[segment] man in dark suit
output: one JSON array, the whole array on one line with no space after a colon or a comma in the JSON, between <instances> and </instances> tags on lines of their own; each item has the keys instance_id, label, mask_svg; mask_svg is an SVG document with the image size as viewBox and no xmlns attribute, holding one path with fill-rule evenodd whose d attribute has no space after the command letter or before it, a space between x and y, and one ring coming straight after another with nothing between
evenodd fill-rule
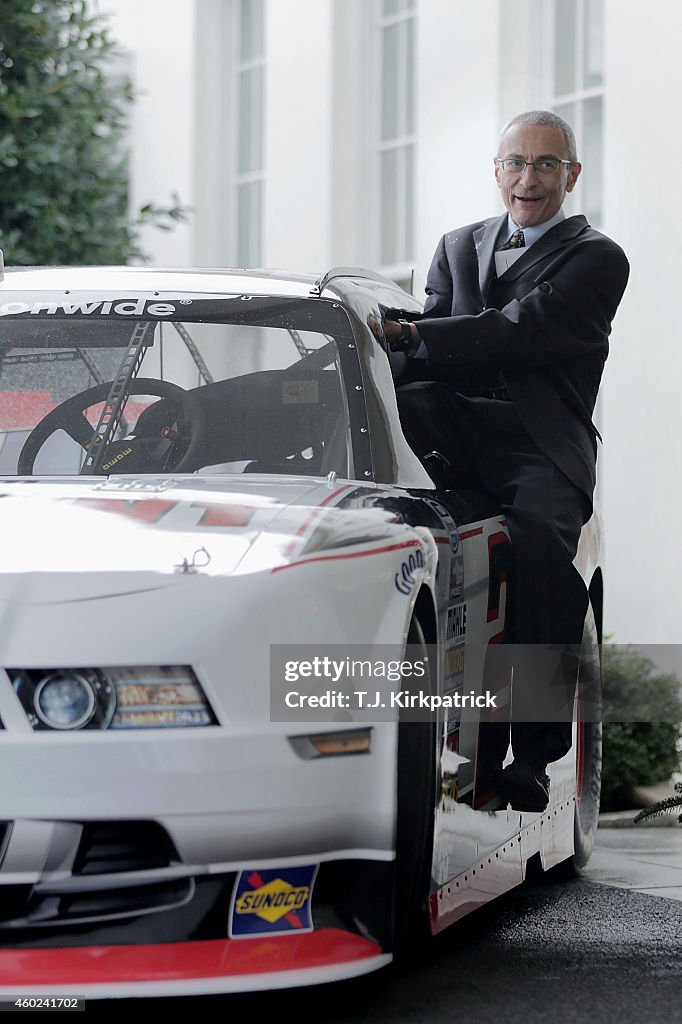
<instances>
[{"instance_id":1,"label":"man in dark suit","mask_svg":"<svg viewBox=\"0 0 682 1024\"><path fill-rule=\"evenodd\" d=\"M590 226L583 215L565 217L562 206L566 194L573 190L581 171L571 127L549 111L531 111L515 116L502 131L494 172L507 214L445 233L438 245L427 277L425 314L416 321L385 319L384 330L391 349L408 354L408 368L398 388L399 410L408 439L421 457L436 450L443 459L444 478L457 487L458 469L464 467L500 504L507 517L514 562L511 609L511 638L514 644L512 764L501 770L508 741L488 743L486 771L490 783L518 810L543 810L550 796L546 765L564 755L571 747L571 721L552 720L554 700L538 690L537 651L550 648L571 651L580 645L588 602L587 589L573 563L582 526L590 518L596 477L597 432L592 419L613 319L627 283L630 265L619 246ZM564 679L564 705L571 700L575 679Z\"/></svg>"}]
</instances>

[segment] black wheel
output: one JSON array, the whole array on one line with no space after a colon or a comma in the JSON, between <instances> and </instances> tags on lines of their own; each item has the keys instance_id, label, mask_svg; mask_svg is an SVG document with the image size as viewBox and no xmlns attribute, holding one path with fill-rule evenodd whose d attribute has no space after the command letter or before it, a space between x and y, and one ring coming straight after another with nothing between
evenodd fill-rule
<instances>
[{"instance_id":1,"label":"black wheel","mask_svg":"<svg viewBox=\"0 0 682 1024\"><path fill-rule=\"evenodd\" d=\"M395 963L401 963L413 958L422 951L430 936L429 911L438 771L437 726L433 713L429 712L422 721L407 720L399 722L398 743L396 856L395 868L393 949ZM419 619L413 618L409 630L406 657L411 663L427 657L427 645ZM435 679L427 672L428 678L420 678L419 690L434 693ZM405 690L410 687L406 679Z\"/></svg>"},{"instance_id":2,"label":"black wheel","mask_svg":"<svg viewBox=\"0 0 682 1024\"><path fill-rule=\"evenodd\" d=\"M550 873L556 879L569 879L579 877L590 858L594 845L599 818L602 763L602 723L601 719L602 667L601 648L593 610L590 604L585 623L581 647L578 681L576 692L576 800L574 822L574 853L572 857L553 868Z\"/></svg>"},{"instance_id":3,"label":"black wheel","mask_svg":"<svg viewBox=\"0 0 682 1024\"><path fill-rule=\"evenodd\" d=\"M105 401L110 393L113 382L108 381L89 388L64 401L40 420L30 433L21 450L18 461L17 474L21 476L32 475L34 464L40 450L57 430L64 430L72 439L86 450L93 440L93 428L85 416L85 411L91 406ZM186 435L185 444L177 446L177 457L173 460L174 464L164 468L172 468L177 472L189 472L196 468L196 454L205 434L205 420L202 407L193 394L169 381L141 378L130 380L127 394L157 396L175 403L183 425L182 434Z\"/></svg>"}]
</instances>

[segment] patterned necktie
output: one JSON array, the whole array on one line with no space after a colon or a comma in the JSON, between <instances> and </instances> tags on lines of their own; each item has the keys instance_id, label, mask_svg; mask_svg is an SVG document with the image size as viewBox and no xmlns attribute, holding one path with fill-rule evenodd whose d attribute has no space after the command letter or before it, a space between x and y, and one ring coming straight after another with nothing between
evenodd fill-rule
<instances>
[{"instance_id":1,"label":"patterned necktie","mask_svg":"<svg viewBox=\"0 0 682 1024\"><path fill-rule=\"evenodd\" d=\"M506 250L519 248L525 246L525 242L523 230L517 229L506 243L499 248L502 250Z\"/></svg>"}]
</instances>

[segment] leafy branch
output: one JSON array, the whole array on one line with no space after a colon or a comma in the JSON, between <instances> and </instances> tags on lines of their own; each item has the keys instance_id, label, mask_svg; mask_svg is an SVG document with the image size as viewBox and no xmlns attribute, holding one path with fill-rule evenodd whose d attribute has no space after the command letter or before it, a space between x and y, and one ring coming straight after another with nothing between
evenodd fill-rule
<instances>
[{"instance_id":1,"label":"leafy branch","mask_svg":"<svg viewBox=\"0 0 682 1024\"><path fill-rule=\"evenodd\" d=\"M657 802L642 810L633 819L635 823L648 819L659 817L672 811L682 807L682 782L677 782L674 787L675 790L678 795L669 797ZM682 812L678 818L679 823L682 824Z\"/></svg>"}]
</instances>

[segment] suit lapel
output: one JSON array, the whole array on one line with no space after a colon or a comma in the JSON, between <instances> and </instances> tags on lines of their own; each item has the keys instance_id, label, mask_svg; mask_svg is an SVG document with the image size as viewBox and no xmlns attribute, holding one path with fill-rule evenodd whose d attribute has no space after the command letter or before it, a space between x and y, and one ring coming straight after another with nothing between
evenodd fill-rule
<instances>
[{"instance_id":1,"label":"suit lapel","mask_svg":"<svg viewBox=\"0 0 682 1024\"><path fill-rule=\"evenodd\" d=\"M494 254L497 238L507 221L506 212L503 216L487 221L474 231L473 238L477 254L479 278L479 286L484 303L490 280L495 275Z\"/></svg>"},{"instance_id":2,"label":"suit lapel","mask_svg":"<svg viewBox=\"0 0 682 1024\"><path fill-rule=\"evenodd\" d=\"M583 215L576 215L561 221L548 231L508 268L501 277L504 281L514 280L523 275L536 264L542 261L554 252L561 249L568 242L590 226Z\"/></svg>"}]
</instances>

